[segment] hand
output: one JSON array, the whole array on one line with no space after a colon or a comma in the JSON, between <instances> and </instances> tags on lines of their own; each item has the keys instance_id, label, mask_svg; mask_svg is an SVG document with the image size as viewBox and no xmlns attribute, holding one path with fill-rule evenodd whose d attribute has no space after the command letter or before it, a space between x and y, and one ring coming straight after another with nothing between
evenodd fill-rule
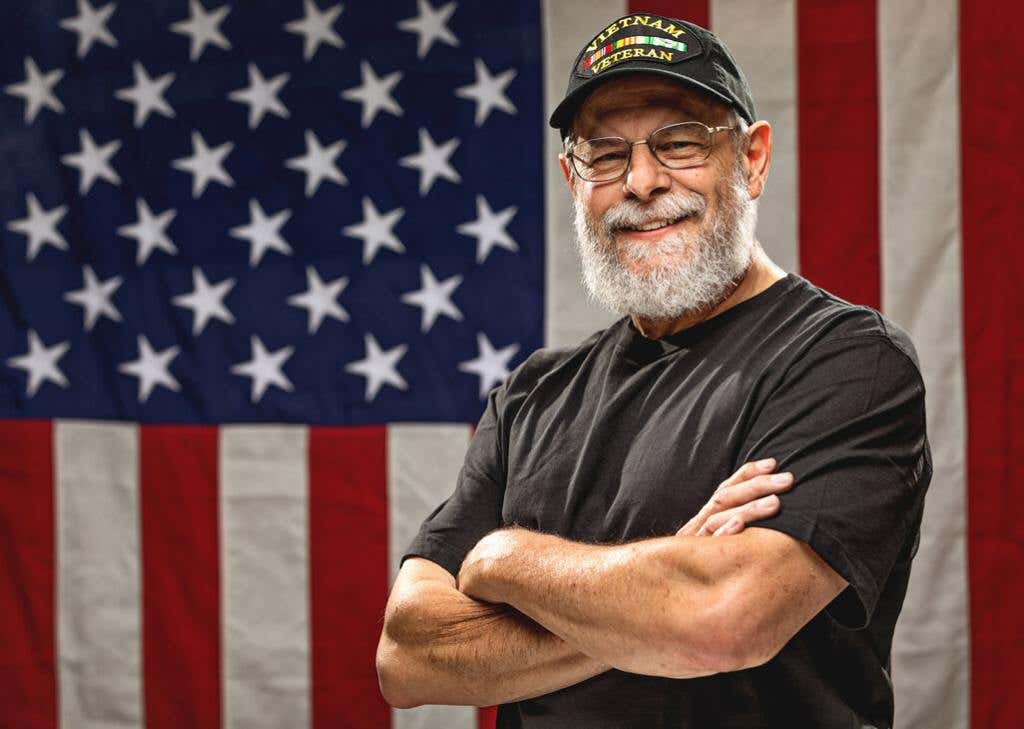
<instances>
[{"instance_id":1,"label":"hand","mask_svg":"<svg viewBox=\"0 0 1024 729\"><path fill-rule=\"evenodd\" d=\"M520 548L521 538L526 531L520 528L512 527L499 529L491 532L481 539L467 554L463 561L456 579L458 589L464 594L479 600L495 603L503 603L495 573L495 568L502 559L507 557Z\"/></svg>"},{"instance_id":2,"label":"hand","mask_svg":"<svg viewBox=\"0 0 1024 729\"><path fill-rule=\"evenodd\" d=\"M759 461L746 463L725 481L721 483L709 501L693 518L677 531L676 536L716 536L740 533L749 523L772 516L779 510L779 499L775 494L785 491L792 487L793 477L792 473L770 474L776 464L774 457Z\"/></svg>"}]
</instances>

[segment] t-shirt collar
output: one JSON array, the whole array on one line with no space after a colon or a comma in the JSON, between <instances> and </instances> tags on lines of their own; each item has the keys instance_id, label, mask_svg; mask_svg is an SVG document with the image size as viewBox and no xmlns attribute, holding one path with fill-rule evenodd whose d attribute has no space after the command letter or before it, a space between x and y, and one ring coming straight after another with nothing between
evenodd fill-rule
<instances>
[{"instance_id":1,"label":"t-shirt collar","mask_svg":"<svg viewBox=\"0 0 1024 729\"><path fill-rule=\"evenodd\" d=\"M797 284L801 278L795 273L788 274L757 294L712 317L660 339L650 339L638 331L629 316L622 317L615 326L620 329L616 342L616 349L622 356L636 364L645 364L666 355L689 349L715 331L733 322L762 310Z\"/></svg>"}]
</instances>

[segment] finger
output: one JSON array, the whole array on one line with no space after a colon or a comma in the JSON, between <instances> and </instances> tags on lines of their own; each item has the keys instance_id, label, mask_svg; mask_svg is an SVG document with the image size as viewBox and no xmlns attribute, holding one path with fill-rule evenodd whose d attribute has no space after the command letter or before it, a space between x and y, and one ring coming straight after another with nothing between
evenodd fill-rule
<instances>
[{"instance_id":1,"label":"finger","mask_svg":"<svg viewBox=\"0 0 1024 729\"><path fill-rule=\"evenodd\" d=\"M698 529L706 519L713 515L754 501L759 498L770 494L784 492L793 486L793 475L790 471L778 474L760 475L750 480L716 491L701 510L686 526L691 526L694 530Z\"/></svg>"},{"instance_id":2,"label":"finger","mask_svg":"<svg viewBox=\"0 0 1024 729\"><path fill-rule=\"evenodd\" d=\"M704 522L713 515L751 502L768 494L782 492L792 487L793 477L792 472L784 472L780 474L768 474L757 476L750 480L716 491L702 509L681 528L677 531L676 536L701 535Z\"/></svg>"},{"instance_id":3,"label":"finger","mask_svg":"<svg viewBox=\"0 0 1024 729\"><path fill-rule=\"evenodd\" d=\"M694 517L693 517L677 532L677 536L688 536L695 535L710 516L729 507L723 502L720 492L716 492Z\"/></svg>"},{"instance_id":4,"label":"finger","mask_svg":"<svg viewBox=\"0 0 1024 729\"><path fill-rule=\"evenodd\" d=\"M792 487L794 478L790 471L777 474L763 474L733 485L719 488L697 514L676 532L676 536L688 536L697 535L701 530L705 521L712 515L746 504L771 493L781 493ZM757 464L745 464L748 466Z\"/></svg>"},{"instance_id":5,"label":"finger","mask_svg":"<svg viewBox=\"0 0 1024 729\"><path fill-rule=\"evenodd\" d=\"M743 530L745 526L742 520L736 517L732 517L728 522L713 533L712 536L719 536L735 534Z\"/></svg>"},{"instance_id":6,"label":"finger","mask_svg":"<svg viewBox=\"0 0 1024 729\"><path fill-rule=\"evenodd\" d=\"M692 536L695 532L702 522L698 519L698 515L692 518L682 527L676 532L676 536Z\"/></svg>"},{"instance_id":7,"label":"finger","mask_svg":"<svg viewBox=\"0 0 1024 729\"><path fill-rule=\"evenodd\" d=\"M793 484L793 474L789 472L781 472L783 473L763 475L729 487L715 494L709 502L713 501L721 507L714 510L718 511L739 506L773 493L779 493L789 490Z\"/></svg>"},{"instance_id":8,"label":"finger","mask_svg":"<svg viewBox=\"0 0 1024 729\"><path fill-rule=\"evenodd\" d=\"M750 461L745 463L734 473L727 479L720 484L718 488L721 489L753 478L761 474L770 472L776 466L776 460L771 457L755 461Z\"/></svg>"},{"instance_id":9,"label":"finger","mask_svg":"<svg viewBox=\"0 0 1024 729\"><path fill-rule=\"evenodd\" d=\"M677 536L694 536L696 533L704 523L709 515L703 511L693 517L682 527L676 533Z\"/></svg>"},{"instance_id":10,"label":"finger","mask_svg":"<svg viewBox=\"0 0 1024 729\"><path fill-rule=\"evenodd\" d=\"M742 521L744 527L754 521L774 515L778 510L780 503L778 497L773 494L740 506L718 513L709 517L698 531L698 536L710 535L717 531L733 519L738 519Z\"/></svg>"},{"instance_id":11,"label":"finger","mask_svg":"<svg viewBox=\"0 0 1024 729\"><path fill-rule=\"evenodd\" d=\"M781 504L777 495L771 494L744 505L715 514L708 518L697 532L696 536L705 536L713 534L734 518L741 520L744 526L761 519L774 515Z\"/></svg>"}]
</instances>

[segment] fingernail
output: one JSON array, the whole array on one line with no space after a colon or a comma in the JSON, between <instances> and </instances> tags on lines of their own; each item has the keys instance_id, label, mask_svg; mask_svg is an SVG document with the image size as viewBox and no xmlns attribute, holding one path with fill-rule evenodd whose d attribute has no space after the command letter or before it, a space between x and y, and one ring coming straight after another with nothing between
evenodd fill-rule
<instances>
[{"instance_id":1,"label":"fingernail","mask_svg":"<svg viewBox=\"0 0 1024 729\"><path fill-rule=\"evenodd\" d=\"M779 503L779 498L773 494L762 498L758 500L759 505L766 506L773 506Z\"/></svg>"},{"instance_id":2,"label":"fingernail","mask_svg":"<svg viewBox=\"0 0 1024 729\"><path fill-rule=\"evenodd\" d=\"M771 475L769 479L771 483L776 484L785 484L790 482L793 478L792 473L788 472L783 473Z\"/></svg>"},{"instance_id":3,"label":"fingernail","mask_svg":"<svg viewBox=\"0 0 1024 729\"><path fill-rule=\"evenodd\" d=\"M761 469L768 469L775 465L775 458L766 458L756 462L756 466Z\"/></svg>"}]
</instances>

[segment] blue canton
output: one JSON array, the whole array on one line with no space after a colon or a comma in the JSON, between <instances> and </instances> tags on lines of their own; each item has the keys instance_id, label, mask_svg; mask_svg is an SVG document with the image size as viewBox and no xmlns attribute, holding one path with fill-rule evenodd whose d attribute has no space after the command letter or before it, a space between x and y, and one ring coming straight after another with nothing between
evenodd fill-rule
<instances>
[{"instance_id":1,"label":"blue canton","mask_svg":"<svg viewBox=\"0 0 1024 729\"><path fill-rule=\"evenodd\" d=\"M84 418L183 423L278 422L355 425L400 421L475 422L484 396L542 342L544 305L541 39L537 1L503 5L499 23L488 4L423 0L379 3L255 0L227 3L210 0L95 3L91 0L21 0L6 8L0 55L0 229L3 242L0 317L0 417Z\"/></svg>"}]
</instances>

